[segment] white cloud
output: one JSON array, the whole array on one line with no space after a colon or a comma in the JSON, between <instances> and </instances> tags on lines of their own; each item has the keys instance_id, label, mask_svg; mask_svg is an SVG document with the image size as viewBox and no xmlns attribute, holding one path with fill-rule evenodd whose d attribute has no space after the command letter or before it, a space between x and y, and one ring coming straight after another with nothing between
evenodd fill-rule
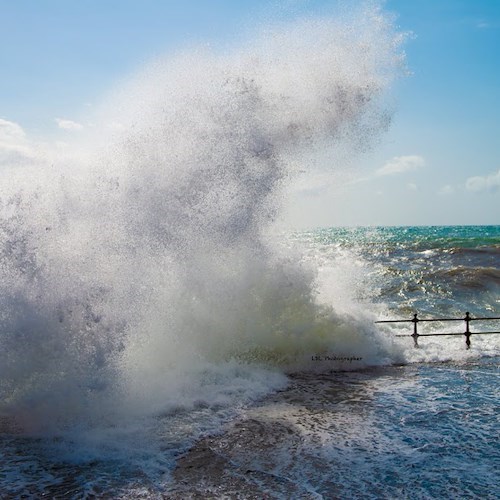
<instances>
[{"instance_id":1,"label":"white cloud","mask_svg":"<svg viewBox=\"0 0 500 500\"><path fill-rule=\"evenodd\" d=\"M310 172L309 175L302 176L302 175L297 176L291 186L292 192L298 193L307 197L314 197L322 195L328 192L332 188L334 179L330 173ZM303 171L297 173L302 174L305 172Z\"/></svg>"},{"instance_id":2,"label":"white cloud","mask_svg":"<svg viewBox=\"0 0 500 500\"><path fill-rule=\"evenodd\" d=\"M477 176L471 177L466 180L465 186L468 191L478 192L489 191L497 191L500 187L500 168L498 172L485 176Z\"/></svg>"},{"instance_id":3,"label":"white cloud","mask_svg":"<svg viewBox=\"0 0 500 500\"><path fill-rule=\"evenodd\" d=\"M27 140L25 131L16 123L4 119L0 119L0 166L9 166L32 163L37 157L36 149L33 144Z\"/></svg>"},{"instance_id":4,"label":"white cloud","mask_svg":"<svg viewBox=\"0 0 500 500\"><path fill-rule=\"evenodd\" d=\"M408 183L407 186L408 190L413 191L418 191L418 185L412 182L410 183Z\"/></svg>"},{"instance_id":5,"label":"white cloud","mask_svg":"<svg viewBox=\"0 0 500 500\"><path fill-rule=\"evenodd\" d=\"M443 195L444 196L453 194L455 192L455 188L452 186L448 184L448 185L443 186L438 192L439 195Z\"/></svg>"},{"instance_id":6,"label":"white cloud","mask_svg":"<svg viewBox=\"0 0 500 500\"><path fill-rule=\"evenodd\" d=\"M21 164L32 163L34 159L35 161L36 155L29 147L20 145L15 145L1 144L0 142L0 166L7 165L19 165Z\"/></svg>"},{"instance_id":7,"label":"white cloud","mask_svg":"<svg viewBox=\"0 0 500 500\"><path fill-rule=\"evenodd\" d=\"M24 139L26 135L23 129L16 123L0 118L0 142L5 142L18 141Z\"/></svg>"},{"instance_id":8,"label":"white cloud","mask_svg":"<svg viewBox=\"0 0 500 500\"><path fill-rule=\"evenodd\" d=\"M375 173L377 176L381 176L392 175L406 172L414 170L421 167L425 165L425 161L423 157L416 155L409 155L407 156L401 156L395 157L390 160L382 167L378 169Z\"/></svg>"},{"instance_id":9,"label":"white cloud","mask_svg":"<svg viewBox=\"0 0 500 500\"><path fill-rule=\"evenodd\" d=\"M66 130L79 130L83 129L83 125L74 121L66 119L59 118L55 118L55 120L59 128Z\"/></svg>"}]
</instances>

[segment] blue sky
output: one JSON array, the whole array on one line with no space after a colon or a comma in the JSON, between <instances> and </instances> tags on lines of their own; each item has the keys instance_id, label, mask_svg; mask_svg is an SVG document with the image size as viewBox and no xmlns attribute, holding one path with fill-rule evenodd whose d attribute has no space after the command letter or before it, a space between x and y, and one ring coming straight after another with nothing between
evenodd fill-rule
<instances>
[{"instance_id":1,"label":"blue sky","mask_svg":"<svg viewBox=\"0 0 500 500\"><path fill-rule=\"evenodd\" d=\"M500 2L493 0L386 0L384 9L397 15L396 25L402 30L414 33L405 44L410 76L397 80L390 97L395 110L391 127L371 151L353 159L348 177L325 176L323 185L307 191L297 189L290 197L286 213L287 224L296 227L343 225L500 224L500 42ZM230 46L260 23L307 13L320 14L331 9L332 1L203 0L189 1L133 0L0 0L0 165L15 162L20 155L31 154L32 143L74 139L88 126L84 118L90 108L103 100L124 80L153 58L199 42L219 47ZM359 3L344 1L346 7Z\"/></svg>"}]
</instances>

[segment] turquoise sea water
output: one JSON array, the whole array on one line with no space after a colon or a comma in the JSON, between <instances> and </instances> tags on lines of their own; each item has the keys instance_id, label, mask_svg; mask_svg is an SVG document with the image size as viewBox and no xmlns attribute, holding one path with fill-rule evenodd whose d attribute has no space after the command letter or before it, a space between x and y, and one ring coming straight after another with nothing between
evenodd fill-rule
<instances>
[{"instance_id":1,"label":"turquoise sea water","mask_svg":"<svg viewBox=\"0 0 500 500\"><path fill-rule=\"evenodd\" d=\"M420 312L436 316L462 313L468 310L478 316L487 314L499 316L500 275L499 266L500 226L433 226L429 227L398 227L326 229L307 234L311 241L326 248L347 249L357 252L373 266L371 274L376 276L380 288L379 301L385 301L393 313Z\"/></svg>"}]
</instances>

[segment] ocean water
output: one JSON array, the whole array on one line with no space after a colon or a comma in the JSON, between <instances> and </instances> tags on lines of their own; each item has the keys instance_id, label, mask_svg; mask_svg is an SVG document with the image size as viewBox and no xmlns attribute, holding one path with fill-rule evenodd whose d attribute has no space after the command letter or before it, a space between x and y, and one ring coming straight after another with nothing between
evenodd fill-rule
<instances>
[{"instance_id":1,"label":"ocean water","mask_svg":"<svg viewBox=\"0 0 500 500\"><path fill-rule=\"evenodd\" d=\"M288 234L276 229L291 178L326 150L331 152L333 168L344 158L372 148L391 120L386 94L403 68L402 37L387 14L372 6L329 18L300 19L270 27L235 49L218 55L203 46L155 61L108 99L95 118L97 133L31 164L13 166L0 172L0 498L436 498L495 498L499 463L497 398L499 339L497 335L472 335L470 350L462 336L422 337L414 349L410 323L374 323L378 320L442 317L500 317L499 284L500 226L328 229ZM472 331L498 330L498 322L471 322ZM446 332L450 326L431 322L418 327L429 332ZM459 333L464 323L451 325Z\"/></svg>"},{"instance_id":2,"label":"ocean water","mask_svg":"<svg viewBox=\"0 0 500 500\"><path fill-rule=\"evenodd\" d=\"M164 408L146 413L132 413L82 420L50 428L27 429L3 399L0 444L0 489L3 498L207 498L497 498L500 455L498 436L498 378L500 374L500 338L495 335L471 335L471 348L467 351L463 337L421 337L419 349L413 348L412 323L374 324L377 319L410 319L415 311L421 318L462 317L466 306L473 317L500 317L500 226L426 227L327 229L287 236L287 246L301 246L304 261L316 263L319 306L344 289L335 314L321 320L330 324L330 330L314 329L312 334L294 315L286 320L294 335L311 336L293 349L273 346L272 350L254 348L252 356L243 350L229 359L198 366L201 359L189 356L182 361L189 365L182 381L182 397L175 393L175 405L166 397ZM499 321L471 323L471 331L498 331ZM449 325L430 323L432 331L449 331ZM453 331L465 331L461 322Z\"/></svg>"},{"instance_id":3,"label":"ocean water","mask_svg":"<svg viewBox=\"0 0 500 500\"><path fill-rule=\"evenodd\" d=\"M291 350L287 345L255 346L252 355L242 349L229 359L207 365L194 356L182 359L192 367L182 374L182 398L177 392L174 407L167 398L165 408L145 414L131 413L76 421L48 429L26 430L5 403L2 414L0 490L3 498L301 498L497 498L500 455L498 436L498 378L500 374L500 338L495 335L471 335L471 349L466 349L464 337L420 337L420 349L413 348L412 323L374 324L379 319L410 319L415 311L421 318L464 317L465 306L473 317L500 317L500 226L461 227L333 228L286 236L286 246L301 246L303 259L317 268L318 304L326 304L338 296L336 314L327 314L318 306L319 320L292 315L286 321L294 336L306 335ZM471 331L499 331L499 321L471 323ZM449 331L449 325L430 322L426 331ZM454 331L465 331L461 321ZM30 404L40 412L36 400Z\"/></svg>"}]
</instances>

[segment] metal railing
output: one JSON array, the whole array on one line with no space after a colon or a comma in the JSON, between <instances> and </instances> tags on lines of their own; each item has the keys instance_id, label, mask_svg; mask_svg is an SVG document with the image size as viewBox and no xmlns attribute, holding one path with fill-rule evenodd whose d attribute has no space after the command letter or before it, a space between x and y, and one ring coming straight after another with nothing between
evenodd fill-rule
<instances>
[{"instance_id":1,"label":"metal railing","mask_svg":"<svg viewBox=\"0 0 500 500\"><path fill-rule=\"evenodd\" d=\"M402 323L409 322L413 323L413 333L405 335L396 335L399 337L406 337L411 336L414 340L414 346L418 348L418 337L445 336L465 336L466 349L470 349L471 345L470 337L473 335L500 334L500 331L494 331L478 332L470 330L470 323L474 321L479 321L500 320L500 317L471 317L469 312L466 312L464 318L443 318L419 319L417 313L414 314L413 319L405 320L389 320L377 321L374 323ZM465 321L465 332L440 333L418 333L418 323L427 322L453 322L456 321Z\"/></svg>"}]
</instances>

